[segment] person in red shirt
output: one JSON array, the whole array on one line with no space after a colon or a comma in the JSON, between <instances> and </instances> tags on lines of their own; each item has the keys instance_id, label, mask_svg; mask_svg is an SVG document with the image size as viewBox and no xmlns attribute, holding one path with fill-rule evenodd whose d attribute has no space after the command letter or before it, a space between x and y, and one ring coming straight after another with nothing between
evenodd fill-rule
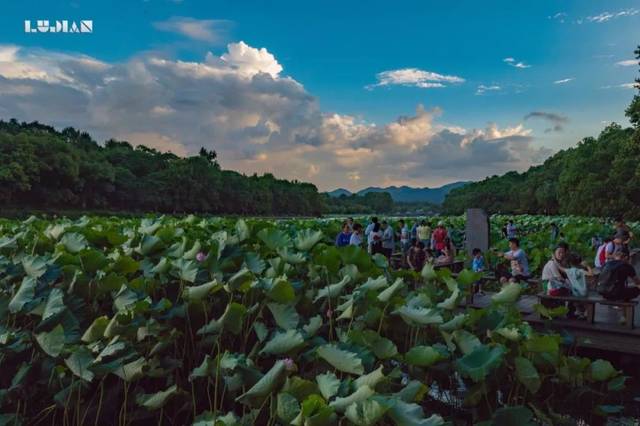
<instances>
[{"instance_id":1,"label":"person in red shirt","mask_svg":"<svg viewBox=\"0 0 640 426\"><path fill-rule=\"evenodd\" d=\"M435 252L436 256L440 256L446 245L445 239L448 237L448 232L445 227L443 222L438 222L437 228L433 231L432 236L432 247Z\"/></svg>"}]
</instances>

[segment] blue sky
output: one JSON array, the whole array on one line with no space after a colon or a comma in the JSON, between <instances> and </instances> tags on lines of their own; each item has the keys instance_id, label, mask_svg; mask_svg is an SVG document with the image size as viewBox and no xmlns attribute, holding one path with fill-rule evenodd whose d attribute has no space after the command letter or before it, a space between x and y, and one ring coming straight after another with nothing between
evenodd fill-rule
<instances>
[{"instance_id":1,"label":"blue sky","mask_svg":"<svg viewBox=\"0 0 640 426\"><path fill-rule=\"evenodd\" d=\"M512 169L522 170L558 150L574 145L583 137L597 134L609 120L627 124L623 113L635 91L630 85L638 71L632 52L640 40L640 1L496 1L492 2L362 1L152 1L64 2L5 1L0 19L0 46L5 46L5 72L0 52L0 118L13 116L84 128L102 138L119 137L184 154L196 151L198 144L218 149L223 167L312 181L322 189L393 184L436 185L459 179L475 179ZM94 19L93 34L24 34L24 19ZM58 104L86 103L90 113L81 114L73 108L51 113L36 105L38 95L58 97ZM105 65L100 69L75 69L68 59L89 57ZM177 70L183 62L194 66L192 82ZM117 115L117 110L131 108L137 120L134 124ZM130 72L136 67L158 87L140 86L140 75ZM242 43L245 47L233 58L227 45ZM268 97L264 92L264 75L269 75ZM209 67L207 77L196 75L203 66ZM140 98L126 96L140 89ZM152 97L157 104L140 103ZM46 79L38 70L55 76Z\"/></svg>"}]
</instances>

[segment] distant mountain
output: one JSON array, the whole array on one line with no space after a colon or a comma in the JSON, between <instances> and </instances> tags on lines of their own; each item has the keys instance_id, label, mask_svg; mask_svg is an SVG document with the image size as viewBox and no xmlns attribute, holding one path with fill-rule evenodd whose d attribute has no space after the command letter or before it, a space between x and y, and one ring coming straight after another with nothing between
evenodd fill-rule
<instances>
[{"instance_id":1,"label":"distant mountain","mask_svg":"<svg viewBox=\"0 0 640 426\"><path fill-rule=\"evenodd\" d=\"M334 190L326 193L332 197L339 197L342 195L350 196L352 193L348 190L343 188L339 188Z\"/></svg>"},{"instance_id":2,"label":"distant mountain","mask_svg":"<svg viewBox=\"0 0 640 426\"><path fill-rule=\"evenodd\" d=\"M363 195L369 192L388 192L394 201L399 202L428 202L436 204L441 204L444 200L445 196L452 190L465 185L470 182L455 182L440 187L432 188L425 187L423 188L414 188L407 186L396 187L392 186L384 188L376 187L369 187L357 192L358 195ZM351 195L352 193L345 189L341 188L327 193L333 197L339 197L342 195Z\"/></svg>"}]
</instances>

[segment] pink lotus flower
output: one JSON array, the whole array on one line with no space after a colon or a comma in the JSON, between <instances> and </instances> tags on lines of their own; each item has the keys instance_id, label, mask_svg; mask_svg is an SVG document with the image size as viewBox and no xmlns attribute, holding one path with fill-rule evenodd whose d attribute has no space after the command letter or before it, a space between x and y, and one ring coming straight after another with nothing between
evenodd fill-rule
<instances>
[{"instance_id":1,"label":"pink lotus flower","mask_svg":"<svg viewBox=\"0 0 640 426\"><path fill-rule=\"evenodd\" d=\"M333 311L331 309L327 309L326 314L327 318L331 318L333 315Z\"/></svg>"},{"instance_id":2,"label":"pink lotus flower","mask_svg":"<svg viewBox=\"0 0 640 426\"><path fill-rule=\"evenodd\" d=\"M196 256L196 260L199 262L202 262L206 260L207 256L204 252L198 252Z\"/></svg>"},{"instance_id":3,"label":"pink lotus flower","mask_svg":"<svg viewBox=\"0 0 640 426\"><path fill-rule=\"evenodd\" d=\"M296 366L294 362L291 358L286 358L282 360L284 364L287 371L294 371L296 370Z\"/></svg>"}]
</instances>

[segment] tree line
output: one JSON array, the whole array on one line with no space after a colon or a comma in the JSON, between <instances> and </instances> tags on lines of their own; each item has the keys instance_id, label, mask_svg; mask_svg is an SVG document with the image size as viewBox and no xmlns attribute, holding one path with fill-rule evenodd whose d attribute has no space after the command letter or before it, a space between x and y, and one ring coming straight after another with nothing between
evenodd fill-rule
<instances>
[{"instance_id":1,"label":"tree line","mask_svg":"<svg viewBox=\"0 0 640 426\"><path fill-rule=\"evenodd\" d=\"M215 151L201 149L199 154L183 158L140 145L135 147L128 142L111 139L100 145L87 133L69 127L61 131L37 122L26 123L13 120L0 122L0 209L12 209L54 211L60 210L141 212L234 214L253 215L297 215L312 216L319 215L325 210L325 200L313 184L279 179L270 174L248 176L220 168Z\"/></svg>"},{"instance_id":2,"label":"tree line","mask_svg":"<svg viewBox=\"0 0 640 426\"><path fill-rule=\"evenodd\" d=\"M640 94L636 94L625 113L633 127L624 128L614 123L607 126L598 137L586 137L576 147L561 151L549 158L541 165L532 167L524 173L510 172L502 176L493 176L451 191L445 199L443 206L444 212L456 214L461 213L468 207L482 208L491 213L570 214L608 217L621 215L634 220L640 219ZM640 47L635 51L636 59L640 60ZM635 81L640 86L640 78Z\"/></svg>"}]
</instances>

